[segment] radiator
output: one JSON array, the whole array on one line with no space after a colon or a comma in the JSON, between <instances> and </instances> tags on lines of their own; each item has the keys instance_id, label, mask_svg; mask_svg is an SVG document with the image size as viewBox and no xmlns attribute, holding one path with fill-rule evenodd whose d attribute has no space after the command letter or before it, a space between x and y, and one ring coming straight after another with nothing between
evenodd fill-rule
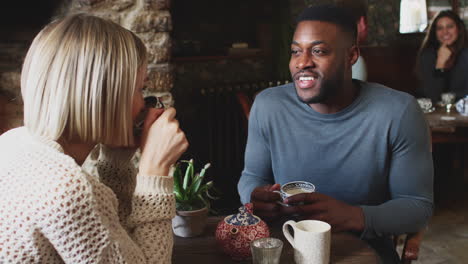
<instances>
[{"instance_id":1,"label":"radiator","mask_svg":"<svg viewBox=\"0 0 468 264\"><path fill-rule=\"evenodd\" d=\"M239 206L241 205L237 190L237 186L244 164L244 155L247 137L247 121L240 104L237 99L236 94L240 92L252 98L257 92L268 87L279 85L288 81L260 81L259 82L241 83L214 85L211 87L200 89L197 97L197 116L192 116L191 119L199 119L190 121L191 126L196 126L188 128L195 135L188 135L191 146L191 154L202 160L200 163L211 162L212 166L208 172L209 178L213 180L217 189L221 192L220 199L213 202L214 209L220 214L228 214L236 212Z\"/></svg>"}]
</instances>

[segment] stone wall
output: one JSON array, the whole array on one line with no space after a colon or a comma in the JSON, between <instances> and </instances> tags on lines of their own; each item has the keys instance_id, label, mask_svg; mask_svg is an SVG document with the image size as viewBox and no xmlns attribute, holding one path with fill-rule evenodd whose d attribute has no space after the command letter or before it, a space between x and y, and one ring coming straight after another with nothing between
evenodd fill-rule
<instances>
[{"instance_id":1,"label":"stone wall","mask_svg":"<svg viewBox=\"0 0 468 264\"><path fill-rule=\"evenodd\" d=\"M9 70L11 71L0 72L0 134L8 130L23 125L23 105L20 94L20 74L19 70Z\"/></svg>"},{"instance_id":2,"label":"stone wall","mask_svg":"<svg viewBox=\"0 0 468 264\"><path fill-rule=\"evenodd\" d=\"M170 10L171 0L63 0L62 4L56 8L55 15L59 17L69 13L82 12L89 13L101 17L107 18L134 32L140 37L147 47L149 56L148 61L148 81L146 85L145 95L155 95L161 97L165 105L173 105L173 98L170 92L173 86L174 78L174 72L171 63L171 36L172 26ZM22 125L23 116L22 105L20 93L20 74L22 61L32 40L39 29L26 29L27 33L12 40L0 41L0 134L8 129Z\"/></svg>"},{"instance_id":3,"label":"stone wall","mask_svg":"<svg viewBox=\"0 0 468 264\"><path fill-rule=\"evenodd\" d=\"M145 95L155 95L161 97L166 105L173 105L173 100L170 91L173 86L174 74L170 63L171 55L171 41L170 34L172 27L170 8L170 0L73 0L68 11L69 13L78 12L84 12L109 19L136 33L146 45L149 54L148 65L148 81L146 85Z\"/></svg>"}]
</instances>

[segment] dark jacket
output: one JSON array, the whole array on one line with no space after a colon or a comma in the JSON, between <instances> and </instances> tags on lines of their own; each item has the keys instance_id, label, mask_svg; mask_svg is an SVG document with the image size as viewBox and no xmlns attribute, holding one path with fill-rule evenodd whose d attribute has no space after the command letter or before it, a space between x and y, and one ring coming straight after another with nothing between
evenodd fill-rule
<instances>
[{"instance_id":1,"label":"dark jacket","mask_svg":"<svg viewBox=\"0 0 468 264\"><path fill-rule=\"evenodd\" d=\"M419 70L420 85L417 91L417 96L431 98L434 103L435 103L441 100L441 94L447 92L454 92L457 99L463 97L468 94L468 49L463 49L458 56L453 67L447 71L441 72L436 71L435 67L437 55L437 51L431 47L422 52L418 62L419 64L418 70Z\"/></svg>"}]
</instances>

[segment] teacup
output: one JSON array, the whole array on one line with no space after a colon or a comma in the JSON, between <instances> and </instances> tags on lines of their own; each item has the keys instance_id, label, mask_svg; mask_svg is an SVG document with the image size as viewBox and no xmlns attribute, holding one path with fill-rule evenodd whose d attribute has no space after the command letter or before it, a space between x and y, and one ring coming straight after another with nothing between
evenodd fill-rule
<instances>
[{"instance_id":1,"label":"teacup","mask_svg":"<svg viewBox=\"0 0 468 264\"><path fill-rule=\"evenodd\" d=\"M429 98L418 98L417 101L419 105L423 112L428 113L426 112L431 112L433 110L432 103L431 99Z\"/></svg>"},{"instance_id":2,"label":"teacup","mask_svg":"<svg viewBox=\"0 0 468 264\"><path fill-rule=\"evenodd\" d=\"M297 194L304 193L311 193L315 191L315 187L312 183L304 181L292 181L294 182L289 182L282 185L279 191L273 191L280 194L283 201L289 197Z\"/></svg>"},{"instance_id":3,"label":"teacup","mask_svg":"<svg viewBox=\"0 0 468 264\"><path fill-rule=\"evenodd\" d=\"M444 105L453 104L455 101L456 96L455 93L451 92L447 92L449 93L442 93L441 96L442 102Z\"/></svg>"}]
</instances>

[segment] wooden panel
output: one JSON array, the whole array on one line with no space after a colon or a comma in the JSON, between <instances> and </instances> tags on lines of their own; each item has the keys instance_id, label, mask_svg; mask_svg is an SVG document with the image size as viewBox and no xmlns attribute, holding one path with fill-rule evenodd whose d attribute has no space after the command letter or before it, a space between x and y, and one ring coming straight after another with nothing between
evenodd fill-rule
<instances>
[{"instance_id":1,"label":"wooden panel","mask_svg":"<svg viewBox=\"0 0 468 264\"><path fill-rule=\"evenodd\" d=\"M368 81L382 84L394 89L410 93L414 95L418 84L417 77L415 71L415 64L417 56L417 48L413 47L383 46L377 47L361 47L361 53L364 58L365 59L368 73Z\"/></svg>"}]
</instances>

